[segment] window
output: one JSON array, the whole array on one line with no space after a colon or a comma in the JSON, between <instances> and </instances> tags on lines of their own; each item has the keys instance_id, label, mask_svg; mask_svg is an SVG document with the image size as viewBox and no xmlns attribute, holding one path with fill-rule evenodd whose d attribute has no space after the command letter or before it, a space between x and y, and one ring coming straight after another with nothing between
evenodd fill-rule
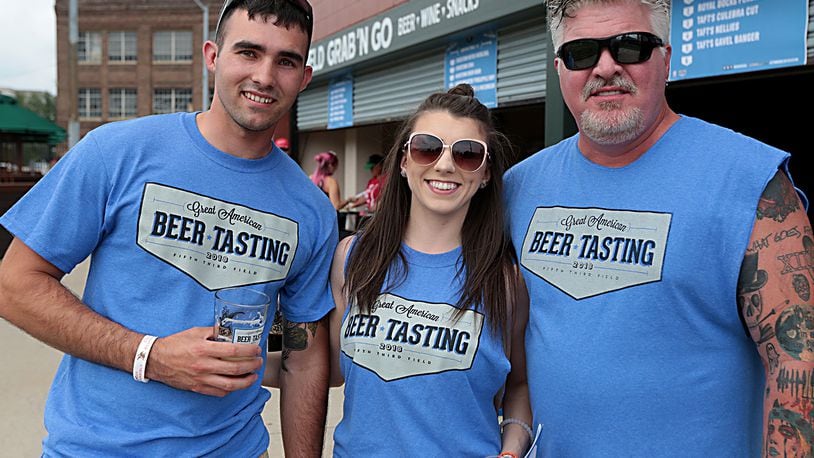
<instances>
[{"instance_id":1,"label":"window","mask_svg":"<svg viewBox=\"0 0 814 458\"><path fill-rule=\"evenodd\" d=\"M102 52L101 45L101 34L98 32L86 32L88 31L78 33L77 52L77 56L78 62L93 63L101 63L101 56Z\"/></svg>"},{"instance_id":2,"label":"window","mask_svg":"<svg viewBox=\"0 0 814 458\"><path fill-rule=\"evenodd\" d=\"M153 40L153 60L161 62L188 62L192 60L192 31L159 31L154 33Z\"/></svg>"},{"instance_id":3,"label":"window","mask_svg":"<svg viewBox=\"0 0 814 458\"><path fill-rule=\"evenodd\" d=\"M129 118L137 116L137 90L133 88L114 88L109 90L109 97L108 101L110 118Z\"/></svg>"},{"instance_id":4,"label":"window","mask_svg":"<svg viewBox=\"0 0 814 458\"><path fill-rule=\"evenodd\" d=\"M78 96L78 112L80 118L101 118L101 93L99 88L80 88Z\"/></svg>"},{"instance_id":5,"label":"window","mask_svg":"<svg viewBox=\"0 0 814 458\"><path fill-rule=\"evenodd\" d=\"M135 62L137 59L137 37L136 32L130 31L114 31L108 33L108 62Z\"/></svg>"},{"instance_id":6,"label":"window","mask_svg":"<svg viewBox=\"0 0 814 458\"><path fill-rule=\"evenodd\" d=\"M165 88L167 89L155 89L153 96L153 114L159 114L170 113L180 111L192 111L192 89Z\"/></svg>"}]
</instances>

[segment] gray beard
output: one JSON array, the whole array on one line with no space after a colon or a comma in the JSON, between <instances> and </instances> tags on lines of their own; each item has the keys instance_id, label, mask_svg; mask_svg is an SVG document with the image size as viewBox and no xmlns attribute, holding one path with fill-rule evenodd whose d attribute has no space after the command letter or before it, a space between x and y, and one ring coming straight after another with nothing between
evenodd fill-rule
<instances>
[{"instance_id":1,"label":"gray beard","mask_svg":"<svg viewBox=\"0 0 814 458\"><path fill-rule=\"evenodd\" d=\"M589 111L584 111L580 118L580 132L598 144L607 145L614 145L628 142L636 138L644 132L644 117L641 109L635 108L625 111L619 111L618 103L608 102L600 105L601 112Z\"/></svg>"}]
</instances>

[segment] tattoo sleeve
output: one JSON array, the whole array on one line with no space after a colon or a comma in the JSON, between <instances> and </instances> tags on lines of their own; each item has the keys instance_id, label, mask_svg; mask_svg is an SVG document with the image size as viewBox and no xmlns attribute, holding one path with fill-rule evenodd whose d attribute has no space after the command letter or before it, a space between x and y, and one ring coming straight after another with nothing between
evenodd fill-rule
<instances>
[{"instance_id":1,"label":"tattoo sleeve","mask_svg":"<svg viewBox=\"0 0 814 458\"><path fill-rule=\"evenodd\" d=\"M283 336L281 366L282 370L287 371L286 362L292 351L302 351L308 348L309 339L313 339L316 335L318 324L317 322L300 323L296 322L290 322L283 317Z\"/></svg>"},{"instance_id":2,"label":"tattoo sleeve","mask_svg":"<svg viewBox=\"0 0 814 458\"><path fill-rule=\"evenodd\" d=\"M811 288L814 281L814 244L810 222L790 181L782 172L778 172L767 186L759 202L752 236L741 267L738 285L738 300L741 316L756 344L766 370L766 389L764 403L764 425L763 456L811 456L814 449L814 305L812 301Z\"/></svg>"}]
</instances>

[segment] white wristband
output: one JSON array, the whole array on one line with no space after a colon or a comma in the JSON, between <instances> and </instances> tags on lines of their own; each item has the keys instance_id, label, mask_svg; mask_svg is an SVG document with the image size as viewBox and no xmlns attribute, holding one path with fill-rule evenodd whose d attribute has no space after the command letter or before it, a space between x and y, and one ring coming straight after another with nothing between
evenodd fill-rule
<instances>
[{"instance_id":1,"label":"white wristband","mask_svg":"<svg viewBox=\"0 0 814 458\"><path fill-rule=\"evenodd\" d=\"M506 418L500 423L500 427L502 428L509 424L516 424L522 427L526 432L529 436L530 440L533 441L534 439L534 434L531 428L528 424L521 420L513 418Z\"/></svg>"},{"instance_id":2,"label":"white wristband","mask_svg":"<svg viewBox=\"0 0 814 458\"><path fill-rule=\"evenodd\" d=\"M133 366L133 378L137 381L144 383L148 383L149 379L145 377L145 374L148 357L152 347L157 338L157 336L145 335L138 346Z\"/></svg>"}]
</instances>

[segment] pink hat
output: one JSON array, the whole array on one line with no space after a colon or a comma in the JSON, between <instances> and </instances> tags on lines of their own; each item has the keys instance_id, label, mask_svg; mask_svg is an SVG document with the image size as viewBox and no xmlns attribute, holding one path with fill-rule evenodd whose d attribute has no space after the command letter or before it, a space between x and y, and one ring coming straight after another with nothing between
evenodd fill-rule
<instances>
[{"instance_id":1,"label":"pink hat","mask_svg":"<svg viewBox=\"0 0 814 458\"><path fill-rule=\"evenodd\" d=\"M284 137L280 137L280 138L275 139L275 143L278 148L285 150L289 149L290 145L288 139Z\"/></svg>"}]
</instances>

